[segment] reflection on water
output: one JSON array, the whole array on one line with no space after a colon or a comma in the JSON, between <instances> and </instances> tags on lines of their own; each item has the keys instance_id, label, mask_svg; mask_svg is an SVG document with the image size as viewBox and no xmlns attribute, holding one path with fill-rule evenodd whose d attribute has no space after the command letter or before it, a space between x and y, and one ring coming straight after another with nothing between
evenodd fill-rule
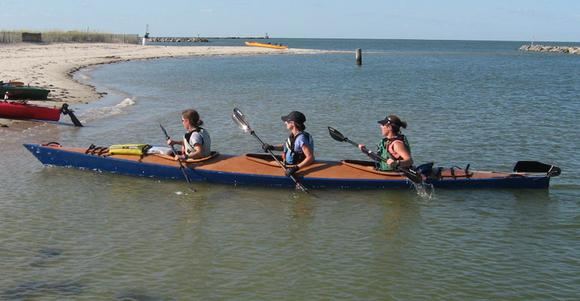
<instances>
[{"instance_id":1,"label":"reflection on water","mask_svg":"<svg viewBox=\"0 0 580 301\"><path fill-rule=\"evenodd\" d=\"M37 298L48 297L46 296L61 298L75 296L81 294L84 287L81 283L75 281L57 282L50 282L37 281L33 282L28 282L22 283L13 288L6 290L2 296L8 300L29 300L32 298Z\"/></svg>"}]
</instances>

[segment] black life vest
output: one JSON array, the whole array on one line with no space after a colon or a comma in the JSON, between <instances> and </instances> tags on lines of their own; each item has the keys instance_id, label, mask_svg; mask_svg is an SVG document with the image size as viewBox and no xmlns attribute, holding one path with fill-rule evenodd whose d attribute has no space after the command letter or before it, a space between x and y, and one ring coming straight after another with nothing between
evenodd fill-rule
<instances>
[{"instance_id":1,"label":"black life vest","mask_svg":"<svg viewBox=\"0 0 580 301\"><path fill-rule=\"evenodd\" d=\"M295 151L295 142L297 138L301 135L305 136L306 141L311 142L311 137L309 133L305 132L299 132L296 136L290 135L286 142L285 142L283 155L284 163L287 164L296 165L302 162L306 157L302 151L298 152Z\"/></svg>"},{"instance_id":2,"label":"black life vest","mask_svg":"<svg viewBox=\"0 0 580 301\"><path fill-rule=\"evenodd\" d=\"M194 132L198 132L198 133L205 129L201 128L203 127L197 127L192 130L184 135L183 142L184 149L182 150L185 152L183 153L188 155L195 151L194 146L190 144L190 140L191 136ZM202 140L202 146L204 143L203 135L200 135L200 136Z\"/></svg>"}]
</instances>

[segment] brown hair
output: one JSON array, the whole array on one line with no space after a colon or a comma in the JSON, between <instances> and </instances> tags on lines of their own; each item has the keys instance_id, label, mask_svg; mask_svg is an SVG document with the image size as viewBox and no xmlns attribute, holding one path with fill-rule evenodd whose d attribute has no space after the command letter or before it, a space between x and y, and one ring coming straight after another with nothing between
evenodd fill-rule
<instances>
[{"instance_id":1,"label":"brown hair","mask_svg":"<svg viewBox=\"0 0 580 301\"><path fill-rule=\"evenodd\" d=\"M394 115L388 115L388 119L393 127L393 130L397 133L401 132L400 131L400 127L405 128L407 127L407 123L406 122L401 120L398 116Z\"/></svg>"},{"instance_id":2,"label":"brown hair","mask_svg":"<svg viewBox=\"0 0 580 301\"><path fill-rule=\"evenodd\" d=\"M187 109L189 110L184 110L182 113L182 117L185 119L189 120L191 126L196 127L203 125L203 121L201 120L200 119L199 113L196 110L192 109Z\"/></svg>"},{"instance_id":3,"label":"brown hair","mask_svg":"<svg viewBox=\"0 0 580 301\"><path fill-rule=\"evenodd\" d=\"M302 123L295 122L295 124L299 131L304 131L306 128L306 126Z\"/></svg>"}]
</instances>

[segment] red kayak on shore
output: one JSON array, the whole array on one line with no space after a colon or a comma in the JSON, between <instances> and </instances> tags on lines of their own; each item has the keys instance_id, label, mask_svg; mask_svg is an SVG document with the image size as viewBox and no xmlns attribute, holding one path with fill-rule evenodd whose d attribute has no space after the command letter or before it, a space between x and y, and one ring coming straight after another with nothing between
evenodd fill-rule
<instances>
[{"instance_id":1,"label":"red kayak on shore","mask_svg":"<svg viewBox=\"0 0 580 301\"><path fill-rule=\"evenodd\" d=\"M59 121L61 113L61 108L52 108L28 104L24 103L14 102L2 102L0 105L0 117L4 118L15 119L35 119L42 120Z\"/></svg>"},{"instance_id":2,"label":"red kayak on shore","mask_svg":"<svg viewBox=\"0 0 580 301\"><path fill-rule=\"evenodd\" d=\"M19 102L0 102L0 118L15 119L27 120L30 119L52 121L59 121L61 114L69 115L72 121L75 126L83 126L78 119L77 119L72 110L68 109L68 104L63 104L61 108L52 107L54 108L35 105Z\"/></svg>"}]
</instances>

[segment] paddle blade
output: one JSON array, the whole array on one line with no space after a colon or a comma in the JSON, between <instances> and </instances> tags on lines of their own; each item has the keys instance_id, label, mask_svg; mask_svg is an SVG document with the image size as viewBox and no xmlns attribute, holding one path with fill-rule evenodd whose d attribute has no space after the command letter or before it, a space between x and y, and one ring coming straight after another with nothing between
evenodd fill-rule
<instances>
[{"instance_id":1,"label":"paddle blade","mask_svg":"<svg viewBox=\"0 0 580 301\"><path fill-rule=\"evenodd\" d=\"M238 108L234 108L233 110L232 119L245 133L251 132L252 131L249 124L246 119L243 113Z\"/></svg>"},{"instance_id":2,"label":"paddle blade","mask_svg":"<svg viewBox=\"0 0 580 301\"><path fill-rule=\"evenodd\" d=\"M61 113L65 115L69 115L70 118L74 125L78 127L82 127L83 126L81 122L79 121L75 115L74 116L73 110L69 109L68 104L63 104L61 108Z\"/></svg>"},{"instance_id":3,"label":"paddle blade","mask_svg":"<svg viewBox=\"0 0 580 301\"><path fill-rule=\"evenodd\" d=\"M399 168L398 171L402 172L409 180L417 184L421 184L423 183L423 179L420 173L419 174L416 170L412 169Z\"/></svg>"},{"instance_id":4,"label":"paddle blade","mask_svg":"<svg viewBox=\"0 0 580 301\"><path fill-rule=\"evenodd\" d=\"M71 120L75 126L79 127L83 127L82 123L80 122L74 114L72 110L70 111L69 112L69 116L71 119Z\"/></svg>"},{"instance_id":5,"label":"paddle blade","mask_svg":"<svg viewBox=\"0 0 580 301\"><path fill-rule=\"evenodd\" d=\"M332 138L337 141L343 142L347 141L347 138L341 133L337 130L331 127L328 127L329 133Z\"/></svg>"},{"instance_id":6,"label":"paddle blade","mask_svg":"<svg viewBox=\"0 0 580 301\"><path fill-rule=\"evenodd\" d=\"M514 167L513 171L516 172L539 173L545 173L549 176L556 176L560 175L561 171L559 167L552 165L545 164L537 161L518 161Z\"/></svg>"}]
</instances>

